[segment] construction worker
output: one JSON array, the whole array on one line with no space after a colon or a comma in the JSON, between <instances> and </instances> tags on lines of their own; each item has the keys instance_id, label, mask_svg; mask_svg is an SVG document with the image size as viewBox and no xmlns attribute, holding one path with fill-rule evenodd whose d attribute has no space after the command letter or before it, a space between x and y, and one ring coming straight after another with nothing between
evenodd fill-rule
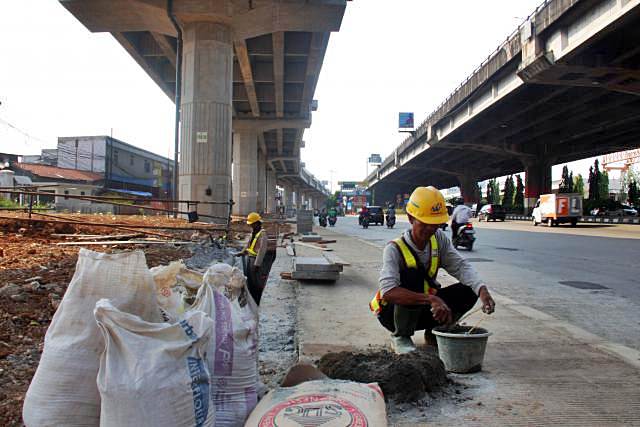
<instances>
[{"instance_id":1,"label":"construction worker","mask_svg":"<svg viewBox=\"0 0 640 427\"><path fill-rule=\"evenodd\" d=\"M395 351L400 354L416 350L411 337L418 330L425 330L425 340L431 344L435 344L435 338L431 332L432 328L440 324L444 325L453 323L474 306L479 297L482 303L482 310L488 314L494 312L495 304L487 288L469 262L458 253L440 226L448 221L444 197L435 187L417 187L411 195L406 210L411 226L402 236L386 245L383 254L383 264L379 279L379 289L374 298L370 303L370 307L382 325L391 332ZM461 282L453 285L442 288L435 278L440 267Z\"/></svg>"},{"instance_id":2,"label":"construction worker","mask_svg":"<svg viewBox=\"0 0 640 427\"><path fill-rule=\"evenodd\" d=\"M252 212L247 217L247 224L251 226L252 230L252 234L246 246L242 251L237 253L236 256L247 256L247 261L245 265L245 274L247 278L247 284L249 291L255 302L259 305L268 277L270 270L275 259L276 251L268 247L268 236L265 230L262 229L262 218L258 213Z\"/></svg>"}]
</instances>

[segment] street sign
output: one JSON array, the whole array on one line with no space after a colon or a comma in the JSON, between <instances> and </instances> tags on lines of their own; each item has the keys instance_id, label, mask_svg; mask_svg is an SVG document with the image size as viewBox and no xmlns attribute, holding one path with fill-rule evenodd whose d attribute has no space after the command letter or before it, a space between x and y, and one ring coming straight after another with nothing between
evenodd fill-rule
<instances>
[{"instance_id":1,"label":"street sign","mask_svg":"<svg viewBox=\"0 0 640 427\"><path fill-rule=\"evenodd\" d=\"M376 164L378 165L382 163L382 159L380 154L371 154L368 160L369 164Z\"/></svg>"},{"instance_id":2,"label":"street sign","mask_svg":"<svg viewBox=\"0 0 640 427\"><path fill-rule=\"evenodd\" d=\"M413 129L414 127L414 113L410 112L400 112L399 115L399 128L404 129Z\"/></svg>"}]
</instances>

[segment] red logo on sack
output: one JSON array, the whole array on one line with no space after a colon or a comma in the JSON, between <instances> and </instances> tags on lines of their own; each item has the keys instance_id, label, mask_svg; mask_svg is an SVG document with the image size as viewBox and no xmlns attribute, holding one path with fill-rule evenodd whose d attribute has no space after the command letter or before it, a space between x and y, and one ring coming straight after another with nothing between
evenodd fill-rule
<instances>
[{"instance_id":1,"label":"red logo on sack","mask_svg":"<svg viewBox=\"0 0 640 427\"><path fill-rule=\"evenodd\" d=\"M269 410L260 420L258 427L277 427L286 422L294 422L302 426L309 427L328 425L332 427L367 427L368 423L364 414L352 403L347 400L328 395L306 395L280 403Z\"/></svg>"}]
</instances>

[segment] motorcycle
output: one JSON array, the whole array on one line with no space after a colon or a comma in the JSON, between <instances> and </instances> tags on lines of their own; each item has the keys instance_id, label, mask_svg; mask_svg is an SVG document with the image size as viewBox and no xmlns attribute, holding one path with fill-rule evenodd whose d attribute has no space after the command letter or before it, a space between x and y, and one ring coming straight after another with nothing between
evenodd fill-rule
<instances>
[{"instance_id":1,"label":"motorcycle","mask_svg":"<svg viewBox=\"0 0 640 427\"><path fill-rule=\"evenodd\" d=\"M369 225L370 218L369 215L362 215L361 218L360 223L364 229L367 229Z\"/></svg>"},{"instance_id":2,"label":"motorcycle","mask_svg":"<svg viewBox=\"0 0 640 427\"><path fill-rule=\"evenodd\" d=\"M475 231L471 223L468 223L464 226L459 228L456 236L453 240L453 244L456 249L460 246L472 251L475 240Z\"/></svg>"},{"instance_id":3,"label":"motorcycle","mask_svg":"<svg viewBox=\"0 0 640 427\"><path fill-rule=\"evenodd\" d=\"M392 215L387 214L385 219L386 221L387 228L393 228L396 222L396 218L395 215L391 216Z\"/></svg>"},{"instance_id":4,"label":"motorcycle","mask_svg":"<svg viewBox=\"0 0 640 427\"><path fill-rule=\"evenodd\" d=\"M327 220L326 216L322 215L320 215L318 221L320 226L325 227L327 226Z\"/></svg>"},{"instance_id":5,"label":"motorcycle","mask_svg":"<svg viewBox=\"0 0 640 427\"><path fill-rule=\"evenodd\" d=\"M329 220L329 225L330 227L334 227L337 221L337 217L329 217L328 222Z\"/></svg>"}]
</instances>

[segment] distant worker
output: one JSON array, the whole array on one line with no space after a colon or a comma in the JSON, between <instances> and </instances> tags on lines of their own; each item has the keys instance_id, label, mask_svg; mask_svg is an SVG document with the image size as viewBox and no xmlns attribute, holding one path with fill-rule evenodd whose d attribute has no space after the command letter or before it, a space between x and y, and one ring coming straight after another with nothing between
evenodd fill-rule
<instances>
[{"instance_id":1,"label":"distant worker","mask_svg":"<svg viewBox=\"0 0 640 427\"><path fill-rule=\"evenodd\" d=\"M432 344L436 341L431 331L438 324L452 324L473 307L479 297L482 303L482 310L488 314L493 313L495 304L487 288L469 262L459 254L439 226L448 221L444 197L435 187L417 187L411 195L406 209L411 228L400 237L387 244L383 253L383 264L379 279L379 289L374 298L370 303L370 308L383 326L391 332L395 351L400 354L416 350L411 336L418 330L425 330L425 341ZM437 273L440 266L461 282L442 288L436 279Z\"/></svg>"},{"instance_id":2,"label":"distant worker","mask_svg":"<svg viewBox=\"0 0 640 427\"><path fill-rule=\"evenodd\" d=\"M469 207L464 204L463 200L459 199L457 202L457 205L453 211L451 217L452 241L457 235L459 228L465 226L469 221L472 216L472 211Z\"/></svg>"},{"instance_id":3,"label":"distant worker","mask_svg":"<svg viewBox=\"0 0 640 427\"><path fill-rule=\"evenodd\" d=\"M267 232L262 227L262 218L258 213L252 212L247 217L247 224L251 226L252 230L252 234L246 246L242 251L237 253L236 256L247 256L247 260L245 266L245 273L248 289L255 302L259 305L263 291L264 291L271 268L276 256L275 248L269 248Z\"/></svg>"}]
</instances>

